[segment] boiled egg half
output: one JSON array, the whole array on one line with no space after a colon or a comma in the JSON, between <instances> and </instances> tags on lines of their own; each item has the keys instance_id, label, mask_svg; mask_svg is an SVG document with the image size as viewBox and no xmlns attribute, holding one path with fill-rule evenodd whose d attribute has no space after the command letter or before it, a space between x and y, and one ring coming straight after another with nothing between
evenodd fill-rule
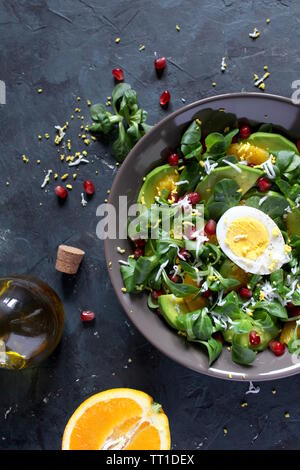
<instances>
[{"instance_id":1,"label":"boiled egg half","mask_svg":"<svg viewBox=\"0 0 300 470\"><path fill-rule=\"evenodd\" d=\"M278 269L285 263L289 261L290 246L286 245L282 233L274 221L265 213L255 208L246 206L236 206L226 211L220 219L217 225L216 234L218 242L222 250L228 258L245 271L254 274L266 275Z\"/></svg>"}]
</instances>

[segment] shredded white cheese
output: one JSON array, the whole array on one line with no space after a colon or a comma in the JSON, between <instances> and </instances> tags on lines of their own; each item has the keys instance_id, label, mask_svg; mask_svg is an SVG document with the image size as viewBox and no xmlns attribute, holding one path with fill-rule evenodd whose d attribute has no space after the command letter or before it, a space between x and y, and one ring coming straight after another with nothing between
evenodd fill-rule
<instances>
[{"instance_id":1,"label":"shredded white cheese","mask_svg":"<svg viewBox=\"0 0 300 470\"><path fill-rule=\"evenodd\" d=\"M159 281L158 280L160 277L164 268L168 265L169 261L168 259L167 261L166 261L163 263L161 265L156 275L155 280L155 281Z\"/></svg>"},{"instance_id":2,"label":"shredded white cheese","mask_svg":"<svg viewBox=\"0 0 300 470\"><path fill-rule=\"evenodd\" d=\"M204 162L204 169L206 173L206 174L210 174L213 169L218 166L218 163L210 163L209 158L207 158Z\"/></svg>"},{"instance_id":3,"label":"shredded white cheese","mask_svg":"<svg viewBox=\"0 0 300 470\"><path fill-rule=\"evenodd\" d=\"M222 57L221 67L221 71L224 72L225 72L225 71L227 67L226 61L226 57Z\"/></svg>"},{"instance_id":4,"label":"shredded white cheese","mask_svg":"<svg viewBox=\"0 0 300 470\"><path fill-rule=\"evenodd\" d=\"M222 160L222 161L230 166L236 171L239 173L243 172L242 171L241 168L240 168L235 164L225 159Z\"/></svg>"},{"instance_id":5,"label":"shredded white cheese","mask_svg":"<svg viewBox=\"0 0 300 470\"><path fill-rule=\"evenodd\" d=\"M74 161L69 163L68 167L77 166L81 163L89 163L89 159L88 161L81 153L78 158Z\"/></svg>"},{"instance_id":6,"label":"shredded white cheese","mask_svg":"<svg viewBox=\"0 0 300 470\"><path fill-rule=\"evenodd\" d=\"M185 184L189 184L189 181L187 180L183 180L181 181L175 182L175 186L176 184L177 186Z\"/></svg>"},{"instance_id":7,"label":"shredded white cheese","mask_svg":"<svg viewBox=\"0 0 300 470\"><path fill-rule=\"evenodd\" d=\"M50 180L50 175L52 174L52 170L50 169L45 176L45 177L41 185L42 190L49 182Z\"/></svg>"},{"instance_id":8,"label":"shredded white cheese","mask_svg":"<svg viewBox=\"0 0 300 470\"><path fill-rule=\"evenodd\" d=\"M84 197L84 193L81 193L81 203L83 207L86 207L87 203L87 201Z\"/></svg>"}]
</instances>

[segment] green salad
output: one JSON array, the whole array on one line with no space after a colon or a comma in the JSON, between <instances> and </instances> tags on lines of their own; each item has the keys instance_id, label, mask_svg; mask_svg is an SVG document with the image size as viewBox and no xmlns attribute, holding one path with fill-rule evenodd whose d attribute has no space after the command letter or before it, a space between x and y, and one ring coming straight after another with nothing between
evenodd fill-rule
<instances>
[{"instance_id":1,"label":"green salad","mask_svg":"<svg viewBox=\"0 0 300 470\"><path fill-rule=\"evenodd\" d=\"M214 132L202 137L200 120L195 119L182 134L180 147L168 157L168 162L157 167L145 176L138 198L142 210L134 224L129 220L128 235L133 245L133 253L126 260L119 260L124 283L123 291L131 295L148 294L148 308L162 316L163 321L181 335L183 341L195 343L207 352L210 365L220 356L223 347L230 348L233 362L245 365L253 364L258 353L268 348L277 356L300 353L300 340L298 336L298 324L300 317L300 208L300 157L298 149L294 143L278 133L258 131L253 133L247 124L238 129L225 129L223 133ZM169 227L164 222L163 211L169 215Z\"/></svg>"}]
</instances>

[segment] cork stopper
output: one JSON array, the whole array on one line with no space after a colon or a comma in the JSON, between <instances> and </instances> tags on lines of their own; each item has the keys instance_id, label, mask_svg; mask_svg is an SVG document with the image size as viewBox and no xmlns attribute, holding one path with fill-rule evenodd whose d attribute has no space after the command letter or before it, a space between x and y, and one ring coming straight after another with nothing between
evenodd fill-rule
<instances>
[{"instance_id":1,"label":"cork stopper","mask_svg":"<svg viewBox=\"0 0 300 470\"><path fill-rule=\"evenodd\" d=\"M75 247L65 245L61 245L58 247L56 263L55 269L59 271L66 274L76 274L85 253L84 251Z\"/></svg>"}]
</instances>

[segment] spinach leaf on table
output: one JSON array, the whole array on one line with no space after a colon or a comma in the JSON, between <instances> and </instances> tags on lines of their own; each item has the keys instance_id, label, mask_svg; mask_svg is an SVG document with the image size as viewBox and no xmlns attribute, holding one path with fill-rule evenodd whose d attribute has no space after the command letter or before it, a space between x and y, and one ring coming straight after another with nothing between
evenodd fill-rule
<instances>
[{"instance_id":1,"label":"spinach leaf on table","mask_svg":"<svg viewBox=\"0 0 300 470\"><path fill-rule=\"evenodd\" d=\"M113 144L112 148L116 158L119 162L123 161L136 142L152 128L146 122L147 116L147 112L139 108L136 91L132 89L130 85L126 83L119 83L114 89L112 94L113 108L115 115L109 112L103 104L96 104L92 106L90 112L93 123L89 128L90 132L97 135L102 134L108 135L115 129L115 125L118 124L118 136Z\"/></svg>"}]
</instances>

